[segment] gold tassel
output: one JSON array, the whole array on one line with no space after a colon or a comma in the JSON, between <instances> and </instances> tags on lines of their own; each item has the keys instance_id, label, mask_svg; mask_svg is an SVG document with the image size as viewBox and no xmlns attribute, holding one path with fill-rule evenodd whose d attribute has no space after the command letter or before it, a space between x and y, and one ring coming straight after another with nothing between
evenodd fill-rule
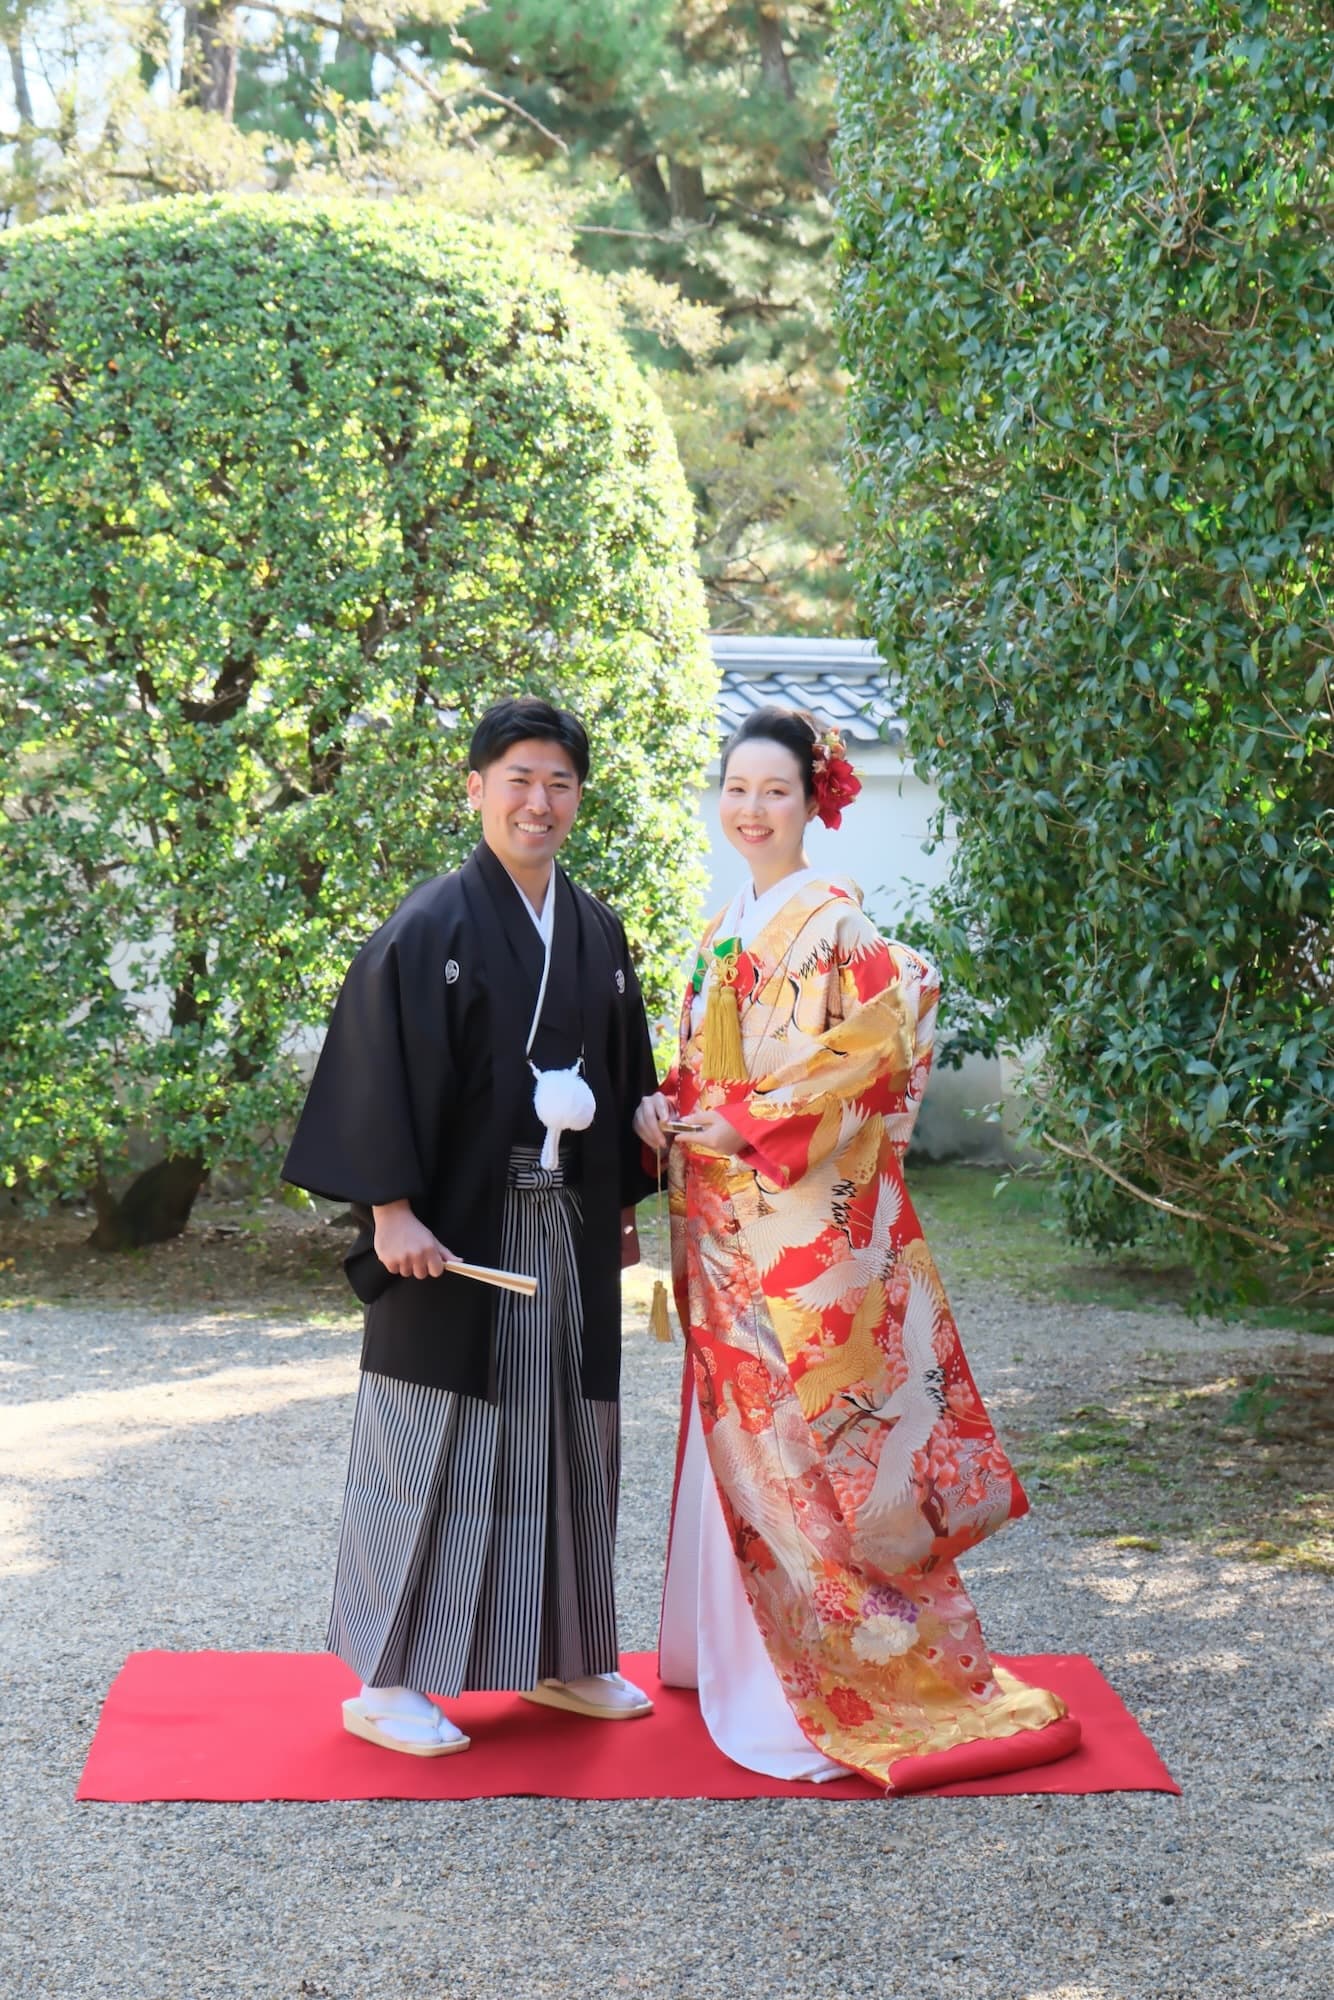
<instances>
[{"instance_id":1,"label":"gold tassel","mask_svg":"<svg viewBox=\"0 0 1334 2000\"><path fill-rule=\"evenodd\" d=\"M670 1344L673 1339L668 1310L668 1298L666 1286L662 1278L657 1276L654 1281L648 1324L651 1335L658 1342ZM656 1193L656 1247L659 1260L664 1253L664 1246L668 1239L664 1211L663 1156L659 1153L656 1163L657 1188Z\"/></svg>"},{"instance_id":2,"label":"gold tassel","mask_svg":"<svg viewBox=\"0 0 1334 2000\"><path fill-rule=\"evenodd\" d=\"M716 953L713 980L707 996L703 1033L702 1064L704 1077L708 1082L725 1083L745 1081L747 1074L741 1034L739 1008L736 991L739 945L735 939Z\"/></svg>"},{"instance_id":3,"label":"gold tassel","mask_svg":"<svg viewBox=\"0 0 1334 2000\"><path fill-rule=\"evenodd\" d=\"M649 1318L649 1329L654 1339L663 1343L671 1343L672 1337L668 1309L667 1291L662 1279L655 1279Z\"/></svg>"}]
</instances>

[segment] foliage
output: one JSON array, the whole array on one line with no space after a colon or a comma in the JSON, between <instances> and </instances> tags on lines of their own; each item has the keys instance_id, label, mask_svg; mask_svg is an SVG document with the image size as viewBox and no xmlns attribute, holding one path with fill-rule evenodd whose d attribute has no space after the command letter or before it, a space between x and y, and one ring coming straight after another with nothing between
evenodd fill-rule
<instances>
[{"instance_id":1,"label":"foliage","mask_svg":"<svg viewBox=\"0 0 1334 2000\"><path fill-rule=\"evenodd\" d=\"M1334 1288L1334 964L1331 952L1334 514L1334 172L1329 91L1334 25L1327 8L1249 4L1007 7L847 0L841 52L845 350L857 377L853 422L863 601L886 656L907 675L914 752L937 782L960 839L953 897L973 921L970 974L1014 1042L1041 1033L1046 1049L1032 1125L1064 1159L1067 1210L1083 1238L1107 1246L1135 1237L1150 1209L1170 1218L1214 1295L1245 1294L1276 1261L1289 1289L1310 1296Z\"/></svg>"},{"instance_id":2,"label":"foliage","mask_svg":"<svg viewBox=\"0 0 1334 2000\"><path fill-rule=\"evenodd\" d=\"M689 795L709 749L714 688L690 554L690 502L655 398L591 307L580 279L500 232L390 204L280 204L262 197L170 201L0 237L0 512L16 526L0 548L0 767L4 767L5 869L0 914L0 1172L44 1191L106 1183L138 1130L191 1160L271 1160L272 1135L299 1097L296 1055L322 1023L348 957L414 881L458 862L476 839L461 807L470 724L498 694L534 687L578 705L594 739L594 775L570 853L575 871L623 913L652 998L662 998L698 885Z\"/></svg>"},{"instance_id":3,"label":"foliage","mask_svg":"<svg viewBox=\"0 0 1334 2000\"><path fill-rule=\"evenodd\" d=\"M0 75L8 58L13 88L12 144L0 147L0 204L15 221L172 191L395 192L568 240L636 340L641 357L663 371L663 391L697 505L700 561L718 628L848 630L854 616L843 551L841 380L832 321L830 0L603 0L581 7L528 0L493 9L461 0L279 0L254 8L223 0L181 12L140 0L10 0ZM53 92L28 87L29 76L54 78Z\"/></svg>"}]
</instances>

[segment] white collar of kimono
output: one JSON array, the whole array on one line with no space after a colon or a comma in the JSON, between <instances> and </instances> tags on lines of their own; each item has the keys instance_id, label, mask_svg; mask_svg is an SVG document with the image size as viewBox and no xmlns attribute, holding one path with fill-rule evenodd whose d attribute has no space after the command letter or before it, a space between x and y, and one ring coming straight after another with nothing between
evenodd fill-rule
<instances>
[{"instance_id":1,"label":"white collar of kimono","mask_svg":"<svg viewBox=\"0 0 1334 2000\"><path fill-rule=\"evenodd\" d=\"M719 929L719 937L737 937L743 948L747 948L793 896L816 879L827 879L827 872L809 866L787 875L758 895L752 882L746 882L733 900Z\"/></svg>"},{"instance_id":2,"label":"white collar of kimono","mask_svg":"<svg viewBox=\"0 0 1334 2000\"><path fill-rule=\"evenodd\" d=\"M554 935L556 898L554 868L548 883L541 913L535 910L526 893L519 891L525 908L534 924L543 945L543 965L535 1007L526 1043L525 1054L530 1056L546 996L551 966Z\"/></svg>"},{"instance_id":3,"label":"white collar of kimono","mask_svg":"<svg viewBox=\"0 0 1334 2000\"><path fill-rule=\"evenodd\" d=\"M555 870L554 865L551 870L541 911L536 910L527 893L515 883L526 911L533 922L549 956L554 929L556 895L555 888Z\"/></svg>"},{"instance_id":4,"label":"white collar of kimono","mask_svg":"<svg viewBox=\"0 0 1334 2000\"><path fill-rule=\"evenodd\" d=\"M535 1080L534 1107L539 1120L547 1130L539 1164L548 1171L554 1171L559 1161L559 1145L562 1132L588 1129L596 1113L596 1101L582 1074L583 1057L570 1069L540 1071L530 1059L546 996L551 968L557 898L555 870L553 866L541 912L537 912L522 889L520 897L543 942L544 961L537 997L524 1052Z\"/></svg>"}]
</instances>

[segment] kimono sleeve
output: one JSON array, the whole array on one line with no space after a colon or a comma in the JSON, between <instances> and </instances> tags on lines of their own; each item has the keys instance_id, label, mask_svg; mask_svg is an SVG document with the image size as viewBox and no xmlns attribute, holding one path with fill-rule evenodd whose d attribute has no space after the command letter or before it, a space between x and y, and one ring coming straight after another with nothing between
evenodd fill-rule
<instances>
[{"instance_id":1,"label":"kimono sleeve","mask_svg":"<svg viewBox=\"0 0 1334 2000\"><path fill-rule=\"evenodd\" d=\"M900 1093L889 1092L888 1124L890 1139L900 1160L906 1154L931 1071L940 995L940 978L935 968L919 954L896 942L888 946L898 965L913 1024L912 1062L905 1086Z\"/></svg>"},{"instance_id":2,"label":"kimono sleeve","mask_svg":"<svg viewBox=\"0 0 1334 2000\"><path fill-rule=\"evenodd\" d=\"M930 1069L939 983L930 965L907 947L885 940L861 916L839 928L830 984L830 1024L801 1057L719 1107L745 1140L737 1163L750 1166L778 1187L790 1187L835 1151L843 1150L869 1118L879 1116L900 1159L906 1150Z\"/></svg>"},{"instance_id":3,"label":"kimono sleeve","mask_svg":"<svg viewBox=\"0 0 1334 2000\"><path fill-rule=\"evenodd\" d=\"M414 1074L408 1056L414 1040L407 1019L420 1001L420 983L431 975L420 938L392 918L361 950L346 975L282 1172L283 1179L325 1197L369 1207L405 1198L418 1205L430 1186L433 1164L422 1136L422 1109L438 1099L437 1064L444 1058L445 1020L443 1005L438 1010L438 1048L432 1050L431 1075Z\"/></svg>"}]
</instances>

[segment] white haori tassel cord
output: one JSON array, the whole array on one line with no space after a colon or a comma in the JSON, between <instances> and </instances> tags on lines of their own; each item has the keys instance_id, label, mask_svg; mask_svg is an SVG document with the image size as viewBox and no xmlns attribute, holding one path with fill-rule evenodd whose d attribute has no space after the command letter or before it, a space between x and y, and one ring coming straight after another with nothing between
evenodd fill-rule
<instances>
[{"instance_id":1,"label":"white haori tassel cord","mask_svg":"<svg viewBox=\"0 0 1334 2000\"><path fill-rule=\"evenodd\" d=\"M596 1111L595 1099L578 1066L563 1070L539 1071L531 1064L535 1078L534 1103L537 1118L547 1128L539 1163L545 1170L552 1171L558 1166L560 1138L565 1131L583 1131L591 1125Z\"/></svg>"},{"instance_id":2,"label":"white haori tassel cord","mask_svg":"<svg viewBox=\"0 0 1334 2000\"><path fill-rule=\"evenodd\" d=\"M535 1081L533 1105L539 1122L547 1129L539 1163L545 1171L554 1171L558 1165L560 1140L565 1131L583 1131L591 1125L596 1112L596 1100L582 1073L583 1057L570 1069L540 1071L530 1058L548 986L554 934L556 885L554 871L548 889L547 922L537 922L544 945L544 964L535 1008L525 1050Z\"/></svg>"}]
</instances>

